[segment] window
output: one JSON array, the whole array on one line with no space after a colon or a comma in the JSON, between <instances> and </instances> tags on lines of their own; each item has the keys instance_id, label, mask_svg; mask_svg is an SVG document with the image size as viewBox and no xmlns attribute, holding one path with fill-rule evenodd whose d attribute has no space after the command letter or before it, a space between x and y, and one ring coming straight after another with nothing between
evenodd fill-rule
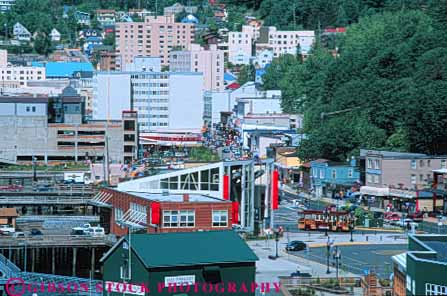
<instances>
[{"instance_id":1,"label":"window","mask_svg":"<svg viewBox=\"0 0 447 296\"><path fill-rule=\"evenodd\" d=\"M426 283L426 291L425 295L446 295L447 293L447 286L436 285L434 284Z\"/></svg>"},{"instance_id":2,"label":"window","mask_svg":"<svg viewBox=\"0 0 447 296\"><path fill-rule=\"evenodd\" d=\"M374 167L372 166L373 160L372 159L368 159L367 166L368 169L372 169Z\"/></svg>"},{"instance_id":3,"label":"window","mask_svg":"<svg viewBox=\"0 0 447 296\"><path fill-rule=\"evenodd\" d=\"M368 183L372 183L373 182L372 175L371 174L367 174L366 177L366 179Z\"/></svg>"},{"instance_id":4,"label":"window","mask_svg":"<svg viewBox=\"0 0 447 296\"><path fill-rule=\"evenodd\" d=\"M26 108L26 112L30 112L30 107L28 105Z\"/></svg>"},{"instance_id":5,"label":"window","mask_svg":"<svg viewBox=\"0 0 447 296\"><path fill-rule=\"evenodd\" d=\"M318 173L316 168L311 169L313 170L313 177L316 178L318 177Z\"/></svg>"},{"instance_id":6,"label":"window","mask_svg":"<svg viewBox=\"0 0 447 296\"><path fill-rule=\"evenodd\" d=\"M115 209L115 222L119 221L122 218L123 214L123 210L119 208L115 208L114 211Z\"/></svg>"},{"instance_id":7,"label":"window","mask_svg":"<svg viewBox=\"0 0 447 296\"><path fill-rule=\"evenodd\" d=\"M193 210L181 210L179 211L163 211L163 227L194 227L195 225L195 211Z\"/></svg>"},{"instance_id":8,"label":"window","mask_svg":"<svg viewBox=\"0 0 447 296\"><path fill-rule=\"evenodd\" d=\"M427 166L430 167L431 165L431 160L427 160Z\"/></svg>"},{"instance_id":9,"label":"window","mask_svg":"<svg viewBox=\"0 0 447 296\"><path fill-rule=\"evenodd\" d=\"M417 168L417 164L416 160L411 160L411 167L412 169L416 169Z\"/></svg>"},{"instance_id":10,"label":"window","mask_svg":"<svg viewBox=\"0 0 447 296\"><path fill-rule=\"evenodd\" d=\"M353 176L353 169L348 169L348 178L352 178Z\"/></svg>"},{"instance_id":11,"label":"window","mask_svg":"<svg viewBox=\"0 0 447 296\"><path fill-rule=\"evenodd\" d=\"M334 168L332 171L332 179L336 179L336 171Z\"/></svg>"},{"instance_id":12,"label":"window","mask_svg":"<svg viewBox=\"0 0 447 296\"><path fill-rule=\"evenodd\" d=\"M226 210L213 210L212 213L212 219L213 227L224 227L228 226L228 211Z\"/></svg>"},{"instance_id":13,"label":"window","mask_svg":"<svg viewBox=\"0 0 447 296\"><path fill-rule=\"evenodd\" d=\"M378 184L379 182L379 176L377 175L373 175L373 183Z\"/></svg>"},{"instance_id":14,"label":"window","mask_svg":"<svg viewBox=\"0 0 447 296\"><path fill-rule=\"evenodd\" d=\"M441 160L441 168L446 168L446 160Z\"/></svg>"},{"instance_id":15,"label":"window","mask_svg":"<svg viewBox=\"0 0 447 296\"><path fill-rule=\"evenodd\" d=\"M374 162L374 169L380 169L380 163L378 159L375 159Z\"/></svg>"},{"instance_id":16,"label":"window","mask_svg":"<svg viewBox=\"0 0 447 296\"><path fill-rule=\"evenodd\" d=\"M419 178L421 183L422 182L424 181L424 175L422 174L421 173L419 177L421 178Z\"/></svg>"},{"instance_id":17,"label":"window","mask_svg":"<svg viewBox=\"0 0 447 296\"><path fill-rule=\"evenodd\" d=\"M422 158L419 162L419 166L422 167L424 167L425 163L424 165L424 161Z\"/></svg>"},{"instance_id":18,"label":"window","mask_svg":"<svg viewBox=\"0 0 447 296\"><path fill-rule=\"evenodd\" d=\"M325 177L325 173L324 169L320 169L320 179L324 179Z\"/></svg>"},{"instance_id":19,"label":"window","mask_svg":"<svg viewBox=\"0 0 447 296\"><path fill-rule=\"evenodd\" d=\"M411 184L416 184L416 175L412 174L411 177Z\"/></svg>"}]
</instances>

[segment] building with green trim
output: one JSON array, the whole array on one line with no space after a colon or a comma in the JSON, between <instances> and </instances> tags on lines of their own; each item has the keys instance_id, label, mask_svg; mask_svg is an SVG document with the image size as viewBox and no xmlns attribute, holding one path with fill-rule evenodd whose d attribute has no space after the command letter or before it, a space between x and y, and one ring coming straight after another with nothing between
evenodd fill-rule
<instances>
[{"instance_id":1,"label":"building with green trim","mask_svg":"<svg viewBox=\"0 0 447 296\"><path fill-rule=\"evenodd\" d=\"M399 296L404 295L408 296L419 295L447 295L447 235L441 235L425 234L423 235L410 235L409 238L408 252L399 255L393 256L394 268L394 295Z\"/></svg>"},{"instance_id":2,"label":"building with green trim","mask_svg":"<svg viewBox=\"0 0 447 296\"><path fill-rule=\"evenodd\" d=\"M175 295L179 296L228 294L239 295L255 295L254 287L255 283L255 263L258 259L254 253L235 231L209 231L203 232L167 233L153 234L132 234L121 238L101 259L103 266L104 295L121 295L125 294L138 295Z\"/></svg>"}]
</instances>

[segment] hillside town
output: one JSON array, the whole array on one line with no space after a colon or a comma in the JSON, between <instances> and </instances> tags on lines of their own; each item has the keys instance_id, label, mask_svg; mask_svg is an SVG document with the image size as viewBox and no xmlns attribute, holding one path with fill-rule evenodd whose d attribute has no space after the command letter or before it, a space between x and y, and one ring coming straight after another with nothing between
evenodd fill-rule
<instances>
[{"instance_id":1,"label":"hillside town","mask_svg":"<svg viewBox=\"0 0 447 296\"><path fill-rule=\"evenodd\" d=\"M0 19L4 29L0 36L0 295L20 296L61 295L101 296L128 295L282 295L286 296L339 295L390 296L447 295L447 160L446 123L447 105L447 2L440 0L414 1L296 0L119 1L0 0Z\"/></svg>"}]
</instances>

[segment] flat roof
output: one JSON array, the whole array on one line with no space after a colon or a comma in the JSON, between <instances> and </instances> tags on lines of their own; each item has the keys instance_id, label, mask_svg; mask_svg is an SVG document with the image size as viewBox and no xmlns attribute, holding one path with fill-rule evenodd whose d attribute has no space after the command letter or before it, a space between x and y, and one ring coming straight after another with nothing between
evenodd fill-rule
<instances>
[{"instance_id":1,"label":"flat roof","mask_svg":"<svg viewBox=\"0 0 447 296\"><path fill-rule=\"evenodd\" d=\"M422 241L437 253L437 260L443 262L447 262L447 242L443 241L430 241L426 240L428 241Z\"/></svg>"},{"instance_id":2,"label":"flat roof","mask_svg":"<svg viewBox=\"0 0 447 296\"><path fill-rule=\"evenodd\" d=\"M139 197L149 200L157 201L162 202L183 202L183 198L184 194L169 194L167 195L150 193L131 191L118 190L132 195ZM215 203L224 202L228 202L228 201L221 199L204 195L196 194L189 194L189 202L217 202Z\"/></svg>"},{"instance_id":3,"label":"flat roof","mask_svg":"<svg viewBox=\"0 0 447 296\"><path fill-rule=\"evenodd\" d=\"M0 103L48 103L48 96L37 96L35 97L31 95L30 96L26 96L20 95L22 96L1 96L0 99Z\"/></svg>"}]
</instances>

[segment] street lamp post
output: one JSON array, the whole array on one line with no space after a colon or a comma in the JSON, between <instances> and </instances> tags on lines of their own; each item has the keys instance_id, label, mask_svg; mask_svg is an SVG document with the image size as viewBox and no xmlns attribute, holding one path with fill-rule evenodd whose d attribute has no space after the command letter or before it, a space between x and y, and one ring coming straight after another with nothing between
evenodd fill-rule
<instances>
[{"instance_id":1,"label":"street lamp post","mask_svg":"<svg viewBox=\"0 0 447 296\"><path fill-rule=\"evenodd\" d=\"M279 230L275 230L275 236L276 248L276 252L275 256L276 258L280 257L278 255L278 250L279 236L280 232L279 234Z\"/></svg>"},{"instance_id":2,"label":"street lamp post","mask_svg":"<svg viewBox=\"0 0 447 296\"><path fill-rule=\"evenodd\" d=\"M351 211L351 217L349 226L350 232L350 242L354 242L353 238L354 222L354 216Z\"/></svg>"},{"instance_id":3,"label":"street lamp post","mask_svg":"<svg viewBox=\"0 0 447 296\"><path fill-rule=\"evenodd\" d=\"M329 260L330 254L330 247L331 247L329 238L328 236L327 245L327 269L326 273L329 274L330 274Z\"/></svg>"},{"instance_id":4,"label":"street lamp post","mask_svg":"<svg viewBox=\"0 0 447 296\"><path fill-rule=\"evenodd\" d=\"M337 287L339 284L339 277L338 273L339 269L339 261L341 258L341 253L338 248L338 246L335 247L335 252L334 257L336 261L336 271Z\"/></svg>"}]
</instances>

